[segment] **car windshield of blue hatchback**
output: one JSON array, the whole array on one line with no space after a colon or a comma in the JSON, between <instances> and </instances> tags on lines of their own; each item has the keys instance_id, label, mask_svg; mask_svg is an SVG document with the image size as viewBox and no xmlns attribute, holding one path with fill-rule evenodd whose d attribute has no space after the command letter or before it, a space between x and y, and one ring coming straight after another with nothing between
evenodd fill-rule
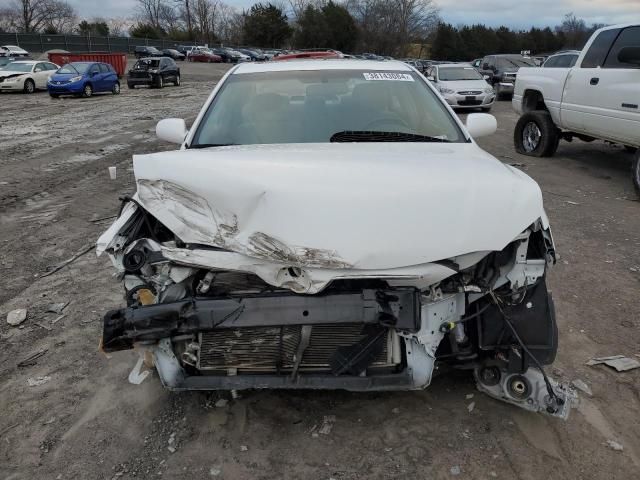
<instances>
[{"instance_id":1,"label":"car windshield of blue hatchback","mask_svg":"<svg viewBox=\"0 0 640 480\"><path fill-rule=\"evenodd\" d=\"M90 63L75 63L71 64L68 64L60 68L57 73L64 74L83 74L87 72L89 68L92 64Z\"/></svg>"}]
</instances>

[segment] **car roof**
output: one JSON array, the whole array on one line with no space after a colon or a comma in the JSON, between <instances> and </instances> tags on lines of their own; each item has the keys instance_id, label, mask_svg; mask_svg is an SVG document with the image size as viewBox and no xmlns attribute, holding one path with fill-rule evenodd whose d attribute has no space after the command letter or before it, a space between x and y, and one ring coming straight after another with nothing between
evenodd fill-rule
<instances>
[{"instance_id":1,"label":"car roof","mask_svg":"<svg viewBox=\"0 0 640 480\"><path fill-rule=\"evenodd\" d=\"M42 60L38 61L34 60L23 60L19 61L14 61L10 63L21 64L33 64L46 62L47 63L52 63L47 60Z\"/></svg>"},{"instance_id":2,"label":"car roof","mask_svg":"<svg viewBox=\"0 0 640 480\"><path fill-rule=\"evenodd\" d=\"M327 70L351 70L374 71L412 71L414 70L402 62L396 61L379 61L352 59L296 59L277 62L260 62L242 63L231 73L235 74L256 73L283 71L304 71Z\"/></svg>"}]
</instances>

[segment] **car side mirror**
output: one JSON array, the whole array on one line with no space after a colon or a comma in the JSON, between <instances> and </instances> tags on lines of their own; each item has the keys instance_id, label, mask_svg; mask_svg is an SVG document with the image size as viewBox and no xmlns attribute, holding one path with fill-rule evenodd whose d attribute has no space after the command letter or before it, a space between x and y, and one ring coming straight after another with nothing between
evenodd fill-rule
<instances>
[{"instance_id":1,"label":"car side mirror","mask_svg":"<svg viewBox=\"0 0 640 480\"><path fill-rule=\"evenodd\" d=\"M427 79L432 82L436 82L435 77L431 76L428 76Z\"/></svg>"},{"instance_id":2,"label":"car side mirror","mask_svg":"<svg viewBox=\"0 0 640 480\"><path fill-rule=\"evenodd\" d=\"M156 136L160 139L171 143L182 144L188 132L185 121L183 119L175 118L170 118L159 121L156 127Z\"/></svg>"},{"instance_id":3,"label":"car side mirror","mask_svg":"<svg viewBox=\"0 0 640 480\"><path fill-rule=\"evenodd\" d=\"M625 63L635 65L640 65L640 47L627 46L621 49L618 54L618 62Z\"/></svg>"},{"instance_id":4,"label":"car side mirror","mask_svg":"<svg viewBox=\"0 0 640 480\"><path fill-rule=\"evenodd\" d=\"M42 68L38 67L37 66L34 70L34 73L38 73L42 71Z\"/></svg>"},{"instance_id":5,"label":"car side mirror","mask_svg":"<svg viewBox=\"0 0 640 480\"><path fill-rule=\"evenodd\" d=\"M483 75L483 79L486 80L490 80L491 77L488 75Z\"/></svg>"},{"instance_id":6,"label":"car side mirror","mask_svg":"<svg viewBox=\"0 0 640 480\"><path fill-rule=\"evenodd\" d=\"M493 134L497 129L497 123L496 118L492 115L484 113L473 113L468 115L466 122L466 128L472 138L477 138Z\"/></svg>"},{"instance_id":7,"label":"car side mirror","mask_svg":"<svg viewBox=\"0 0 640 480\"><path fill-rule=\"evenodd\" d=\"M482 69L485 70L490 70L490 67L488 63L485 63L482 65Z\"/></svg>"}]
</instances>

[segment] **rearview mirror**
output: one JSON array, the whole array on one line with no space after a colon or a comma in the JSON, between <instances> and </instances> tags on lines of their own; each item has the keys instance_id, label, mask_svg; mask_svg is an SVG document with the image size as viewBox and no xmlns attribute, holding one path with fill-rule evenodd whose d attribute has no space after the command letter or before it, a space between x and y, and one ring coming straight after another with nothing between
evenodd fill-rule
<instances>
[{"instance_id":1,"label":"rearview mirror","mask_svg":"<svg viewBox=\"0 0 640 480\"><path fill-rule=\"evenodd\" d=\"M160 139L171 143L182 144L188 132L185 121L183 119L173 118L170 118L159 121L156 127L156 136Z\"/></svg>"},{"instance_id":2,"label":"rearview mirror","mask_svg":"<svg viewBox=\"0 0 640 480\"><path fill-rule=\"evenodd\" d=\"M636 47L628 46L629 47L624 47L619 51L618 56L618 62L625 63L635 65L640 65L640 47Z\"/></svg>"},{"instance_id":3,"label":"rearview mirror","mask_svg":"<svg viewBox=\"0 0 640 480\"><path fill-rule=\"evenodd\" d=\"M493 134L497 129L497 123L496 118L492 115L484 113L473 113L468 115L466 122L466 128L472 138L477 138Z\"/></svg>"}]
</instances>

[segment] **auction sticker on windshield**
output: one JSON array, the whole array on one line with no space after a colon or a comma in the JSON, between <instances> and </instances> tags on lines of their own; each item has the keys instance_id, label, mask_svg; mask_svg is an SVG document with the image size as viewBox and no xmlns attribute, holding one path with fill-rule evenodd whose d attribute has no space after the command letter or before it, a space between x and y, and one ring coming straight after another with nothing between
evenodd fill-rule
<instances>
[{"instance_id":1,"label":"auction sticker on windshield","mask_svg":"<svg viewBox=\"0 0 640 480\"><path fill-rule=\"evenodd\" d=\"M365 79L370 81L373 80L401 81L408 81L413 82L414 78L408 74L392 72L377 72L368 73L364 72L363 75Z\"/></svg>"}]
</instances>

